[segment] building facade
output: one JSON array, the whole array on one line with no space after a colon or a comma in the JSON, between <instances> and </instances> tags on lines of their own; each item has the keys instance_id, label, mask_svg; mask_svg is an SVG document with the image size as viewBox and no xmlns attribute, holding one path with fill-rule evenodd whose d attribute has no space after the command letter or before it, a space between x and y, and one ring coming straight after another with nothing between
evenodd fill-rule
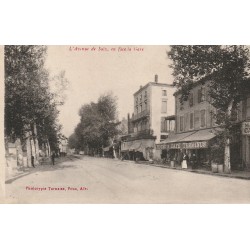
<instances>
[{"instance_id":1,"label":"building facade","mask_svg":"<svg viewBox=\"0 0 250 250\"><path fill-rule=\"evenodd\" d=\"M175 87L172 85L164 83L158 83L158 77L156 74L154 82L150 82L144 86L140 86L139 90L134 93L134 112L131 118L128 119L129 134L129 138L123 142L121 150L130 159L136 158L149 160L157 156L157 152L155 149L155 144L167 138L170 132L173 132L175 127L174 120L175 109L174 98Z\"/></svg>"},{"instance_id":2,"label":"building facade","mask_svg":"<svg viewBox=\"0 0 250 250\"><path fill-rule=\"evenodd\" d=\"M243 100L241 105L242 109L242 116L241 118L242 122L242 126L241 153L242 163L243 167L250 169L250 93L244 101Z\"/></svg>"},{"instance_id":3,"label":"building facade","mask_svg":"<svg viewBox=\"0 0 250 250\"><path fill-rule=\"evenodd\" d=\"M205 81L205 83L196 83L190 92L188 99L182 102L180 101L181 93L176 91L175 95L176 115L176 123L175 134L169 137L162 142L156 145L157 150L167 151L165 152L166 157L173 161L178 165L180 165L182 160L183 154L187 155L189 159L194 155L200 167L211 167L211 152L210 147L216 138L216 132L219 128L215 121L213 114L217 111L210 103L211 100L209 94L209 81ZM236 129L242 127L242 132L241 136L234 135L231 141L230 148L232 169L236 169L250 166L250 96L240 103L235 111L234 124Z\"/></svg>"},{"instance_id":4,"label":"building facade","mask_svg":"<svg viewBox=\"0 0 250 250\"><path fill-rule=\"evenodd\" d=\"M175 96L176 115L175 113L176 121L175 134L171 136L164 141L160 143L156 146L156 149L165 151L165 157L170 160L174 160L179 166L181 163L182 157L185 152L190 158L193 154L197 157L198 161L208 165L209 159L209 153L208 149L210 140L212 140L215 136L213 129L215 126L215 122L212 113L214 109L210 103L208 92L208 82L204 84L196 84L190 92L189 96L187 100L182 102L180 101L181 93L176 91Z\"/></svg>"}]
</instances>

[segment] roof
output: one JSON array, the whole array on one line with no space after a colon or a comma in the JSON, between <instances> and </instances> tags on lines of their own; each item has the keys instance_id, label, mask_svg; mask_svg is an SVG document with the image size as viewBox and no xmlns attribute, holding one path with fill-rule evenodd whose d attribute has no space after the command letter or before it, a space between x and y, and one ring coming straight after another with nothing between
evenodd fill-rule
<instances>
[{"instance_id":1,"label":"roof","mask_svg":"<svg viewBox=\"0 0 250 250\"><path fill-rule=\"evenodd\" d=\"M147 87L151 85L152 86L160 86L171 87L175 87L173 84L163 83L150 82L148 83L142 87L133 94L134 95L138 94L138 93Z\"/></svg>"}]
</instances>

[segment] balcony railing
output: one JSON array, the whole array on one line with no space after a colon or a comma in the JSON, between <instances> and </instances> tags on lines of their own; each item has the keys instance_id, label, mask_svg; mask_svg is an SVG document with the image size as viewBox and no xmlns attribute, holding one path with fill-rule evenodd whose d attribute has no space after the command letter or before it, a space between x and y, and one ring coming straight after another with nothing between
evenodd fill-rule
<instances>
[{"instance_id":1,"label":"balcony railing","mask_svg":"<svg viewBox=\"0 0 250 250\"><path fill-rule=\"evenodd\" d=\"M152 135L151 136L153 135L153 130L151 129L143 129L145 130L138 131L131 134L131 137L146 136Z\"/></svg>"},{"instance_id":2,"label":"balcony railing","mask_svg":"<svg viewBox=\"0 0 250 250\"><path fill-rule=\"evenodd\" d=\"M135 121L150 115L150 111L149 110L145 110L137 114L134 114L132 117L132 121Z\"/></svg>"}]
</instances>

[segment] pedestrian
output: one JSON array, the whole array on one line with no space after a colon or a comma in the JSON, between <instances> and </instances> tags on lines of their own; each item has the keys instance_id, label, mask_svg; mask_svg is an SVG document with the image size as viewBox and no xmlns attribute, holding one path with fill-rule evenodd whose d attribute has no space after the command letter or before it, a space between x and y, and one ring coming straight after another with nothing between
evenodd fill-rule
<instances>
[{"instance_id":1,"label":"pedestrian","mask_svg":"<svg viewBox=\"0 0 250 250\"><path fill-rule=\"evenodd\" d=\"M34 156L32 154L31 159L31 163L33 168L35 168L34 163Z\"/></svg>"},{"instance_id":2,"label":"pedestrian","mask_svg":"<svg viewBox=\"0 0 250 250\"><path fill-rule=\"evenodd\" d=\"M186 153L184 153L182 163L182 167L183 169L187 169L187 161L188 157L187 157Z\"/></svg>"},{"instance_id":3,"label":"pedestrian","mask_svg":"<svg viewBox=\"0 0 250 250\"><path fill-rule=\"evenodd\" d=\"M55 153L53 152L51 156L52 164L53 165L54 165L55 159Z\"/></svg>"}]
</instances>

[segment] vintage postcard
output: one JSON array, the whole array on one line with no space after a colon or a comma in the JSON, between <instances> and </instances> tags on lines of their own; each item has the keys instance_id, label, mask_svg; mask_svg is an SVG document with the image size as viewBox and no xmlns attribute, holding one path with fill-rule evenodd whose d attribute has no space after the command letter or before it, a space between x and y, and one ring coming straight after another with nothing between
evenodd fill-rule
<instances>
[{"instance_id":1,"label":"vintage postcard","mask_svg":"<svg viewBox=\"0 0 250 250\"><path fill-rule=\"evenodd\" d=\"M229 45L217 46L123 45L69 45L61 46L9 45L1 47L2 90L1 117L2 122L1 169L2 182L0 186L0 203L23 204L68 204L145 204L250 203L250 55L249 46Z\"/></svg>"}]
</instances>

